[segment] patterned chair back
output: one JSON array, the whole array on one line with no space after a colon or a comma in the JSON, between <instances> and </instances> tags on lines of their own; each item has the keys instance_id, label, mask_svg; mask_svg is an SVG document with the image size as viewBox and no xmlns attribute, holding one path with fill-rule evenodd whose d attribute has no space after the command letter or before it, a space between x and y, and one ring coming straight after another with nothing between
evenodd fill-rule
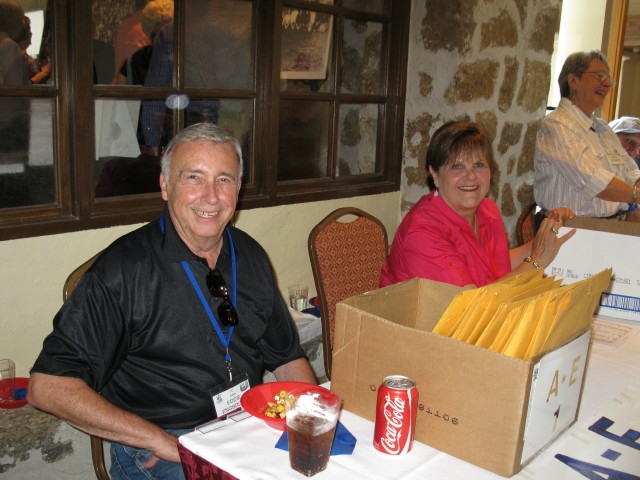
<instances>
[{"instance_id":1,"label":"patterned chair back","mask_svg":"<svg viewBox=\"0 0 640 480\"><path fill-rule=\"evenodd\" d=\"M537 207L535 202L526 207L521 213L516 224L516 238L518 245L522 245L533 239L535 235L535 230L534 226Z\"/></svg>"},{"instance_id":2,"label":"patterned chair back","mask_svg":"<svg viewBox=\"0 0 640 480\"><path fill-rule=\"evenodd\" d=\"M319 298L322 321L324 360L326 376L330 378L336 307L336 304L345 299L377 288L380 273L388 254L388 245L386 229L378 219L357 208L345 207L332 212L311 231L308 242L308 247L316 289ZM350 221L338 221L344 217L357 217Z\"/></svg>"}]
</instances>

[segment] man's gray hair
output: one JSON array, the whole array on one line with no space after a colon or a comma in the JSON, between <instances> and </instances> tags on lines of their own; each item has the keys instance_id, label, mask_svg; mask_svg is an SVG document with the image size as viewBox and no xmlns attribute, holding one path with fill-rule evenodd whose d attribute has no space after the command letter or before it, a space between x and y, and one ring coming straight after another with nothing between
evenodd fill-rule
<instances>
[{"instance_id":1,"label":"man's gray hair","mask_svg":"<svg viewBox=\"0 0 640 480\"><path fill-rule=\"evenodd\" d=\"M189 126L179 131L170 141L163 155L161 163L162 172L167 180L169 178L171 158L175 150L179 145L199 141L206 141L216 143L228 144L232 147L237 157L239 168L239 184L241 180L243 172L243 160L242 149L239 139L215 123L198 123Z\"/></svg>"},{"instance_id":2,"label":"man's gray hair","mask_svg":"<svg viewBox=\"0 0 640 480\"><path fill-rule=\"evenodd\" d=\"M592 50L590 51L576 52L568 56L564 63L558 78L558 82L560 89L561 97L569 98L571 94L570 88L568 82L568 76L572 74L580 78L588 69L591 61L595 59L601 62L610 70L608 61L603 53L599 50Z\"/></svg>"}]
</instances>

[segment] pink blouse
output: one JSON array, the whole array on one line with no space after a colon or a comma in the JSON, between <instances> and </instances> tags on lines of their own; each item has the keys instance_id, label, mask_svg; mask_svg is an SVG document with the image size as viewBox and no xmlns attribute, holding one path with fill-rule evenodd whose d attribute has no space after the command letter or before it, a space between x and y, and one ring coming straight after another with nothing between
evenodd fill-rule
<instances>
[{"instance_id":1,"label":"pink blouse","mask_svg":"<svg viewBox=\"0 0 640 480\"><path fill-rule=\"evenodd\" d=\"M403 219L395 235L391 248L390 255L381 273L380 286L386 286L416 277L424 278L460 286L474 284L479 287L494 282L511 271L508 240L498 207L492 200L485 198L478 207L477 214L480 242L475 236L468 222L453 211L440 197L431 193L422 197Z\"/></svg>"}]
</instances>

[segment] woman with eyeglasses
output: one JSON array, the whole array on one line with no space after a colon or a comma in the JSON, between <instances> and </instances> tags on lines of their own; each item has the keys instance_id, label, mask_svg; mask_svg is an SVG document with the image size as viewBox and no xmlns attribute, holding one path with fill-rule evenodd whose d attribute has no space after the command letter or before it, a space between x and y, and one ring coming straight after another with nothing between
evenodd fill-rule
<instances>
[{"instance_id":1,"label":"woman with eyeglasses","mask_svg":"<svg viewBox=\"0 0 640 480\"><path fill-rule=\"evenodd\" d=\"M543 212L565 205L580 216L607 218L640 222L640 213L637 209L640 172L635 163L627 154L613 131L606 122L594 115L617 82L611 77L609 63L601 51L574 52L565 61L558 79L561 97L558 107L544 119L538 133L534 161L535 170L534 193L536 202Z\"/></svg>"}]
</instances>

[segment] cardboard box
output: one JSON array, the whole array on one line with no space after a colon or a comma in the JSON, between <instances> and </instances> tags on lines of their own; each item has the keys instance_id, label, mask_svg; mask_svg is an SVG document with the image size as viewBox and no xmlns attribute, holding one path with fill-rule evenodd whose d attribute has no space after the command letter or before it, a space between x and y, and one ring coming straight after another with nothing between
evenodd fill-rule
<instances>
[{"instance_id":1,"label":"cardboard box","mask_svg":"<svg viewBox=\"0 0 640 480\"><path fill-rule=\"evenodd\" d=\"M581 280L610 267L613 271L614 278L609 289L602 295L599 307L595 312L597 316L640 322L640 263L639 248L640 224L610 220L582 217L578 217L567 222L567 227L560 229L560 236L572 228L578 228L576 234L562 247L554 260L545 271L546 274L555 276L566 284Z\"/></svg>"},{"instance_id":2,"label":"cardboard box","mask_svg":"<svg viewBox=\"0 0 640 480\"><path fill-rule=\"evenodd\" d=\"M503 476L511 476L522 468L539 451L576 420L589 346L590 331L584 331L557 349L528 361L513 358L430 332L453 298L462 288L422 279L414 279L348 299L338 304L334 342L331 388L344 399L344 408L375 422L377 390L385 376L398 374L410 377L416 381L420 399L414 439Z\"/></svg>"}]
</instances>

